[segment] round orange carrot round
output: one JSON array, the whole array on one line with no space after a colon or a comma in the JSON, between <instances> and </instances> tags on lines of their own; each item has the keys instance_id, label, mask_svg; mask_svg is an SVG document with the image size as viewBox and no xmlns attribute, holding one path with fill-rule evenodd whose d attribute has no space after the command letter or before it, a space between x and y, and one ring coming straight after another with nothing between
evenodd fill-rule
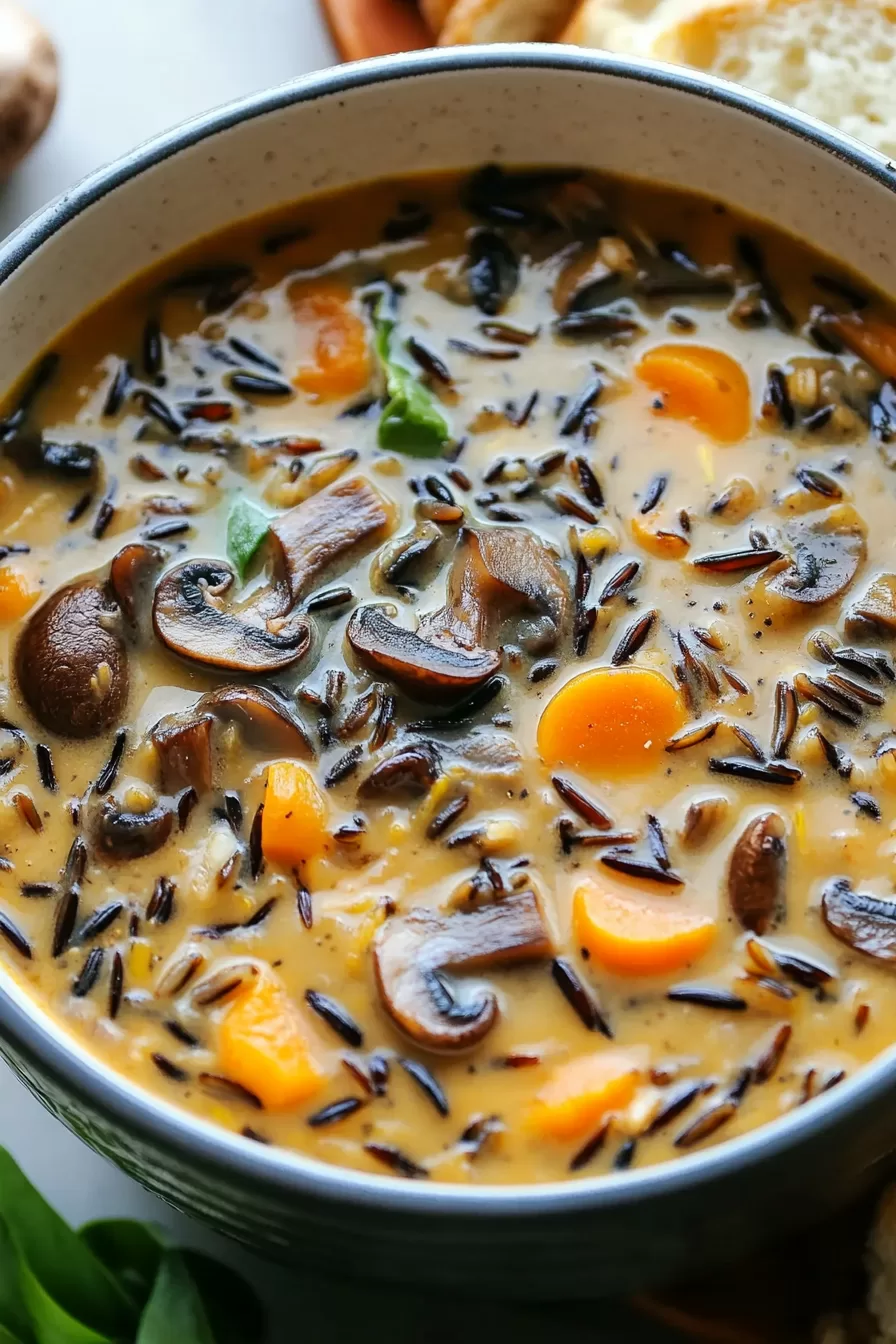
<instances>
[{"instance_id":1,"label":"round orange carrot round","mask_svg":"<svg viewBox=\"0 0 896 1344\"><path fill-rule=\"evenodd\" d=\"M573 902L573 926L577 943L604 967L620 975L655 975L679 970L701 957L714 941L717 925L711 917L684 904L680 897L658 897L639 892L616 891L589 879L576 889Z\"/></svg>"},{"instance_id":2,"label":"round orange carrot round","mask_svg":"<svg viewBox=\"0 0 896 1344\"><path fill-rule=\"evenodd\" d=\"M624 1108L631 1100L647 1059L646 1051L641 1049L608 1049L572 1059L560 1065L535 1097L527 1116L527 1128L540 1135L560 1140L576 1138L593 1130L607 1112Z\"/></svg>"},{"instance_id":3,"label":"round orange carrot round","mask_svg":"<svg viewBox=\"0 0 896 1344\"><path fill-rule=\"evenodd\" d=\"M721 443L734 443L744 438L749 432L752 416L749 382L741 366L729 355L710 347L682 344L664 344L647 351L636 367L637 376L662 397L661 412L676 419L687 420Z\"/></svg>"},{"instance_id":4,"label":"round orange carrot round","mask_svg":"<svg viewBox=\"0 0 896 1344\"><path fill-rule=\"evenodd\" d=\"M310 330L313 341L313 358L299 368L294 381L299 388L323 401L355 395L365 388L370 378L370 357L365 326L361 317L350 308L347 295L332 288L310 291L293 298L293 312L300 327Z\"/></svg>"},{"instance_id":5,"label":"round orange carrot round","mask_svg":"<svg viewBox=\"0 0 896 1344\"><path fill-rule=\"evenodd\" d=\"M640 667L601 668L580 674L565 685L554 695L541 716L537 736L539 753L546 765L567 764L595 776L616 776L641 773L654 767L663 755L666 741L683 726L687 714L679 692L658 670Z\"/></svg>"}]
</instances>

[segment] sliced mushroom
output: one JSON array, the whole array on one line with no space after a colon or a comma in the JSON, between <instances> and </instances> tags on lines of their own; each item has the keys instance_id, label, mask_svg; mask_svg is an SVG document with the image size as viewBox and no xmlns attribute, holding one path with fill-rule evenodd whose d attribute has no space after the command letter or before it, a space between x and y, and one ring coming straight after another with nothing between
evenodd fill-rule
<instances>
[{"instance_id":1,"label":"sliced mushroom","mask_svg":"<svg viewBox=\"0 0 896 1344\"><path fill-rule=\"evenodd\" d=\"M784 535L793 551L789 563L770 568L761 575L752 594L753 601L766 604L771 614L793 615L811 606L818 606L841 596L847 591L866 555L866 528L853 507L843 503L832 508L814 522L795 525Z\"/></svg>"},{"instance_id":2,"label":"sliced mushroom","mask_svg":"<svg viewBox=\"0 0 896 1344\"><path fill-rule=\"evenodd\" d=\"M271 533L280 546L283 566L292 603L298 602L324 572L332 572L335 565L355 557L362 549L368 550L385 538L395 525L398 510L371 483L360 476L340 481L297 505L272 523Z\"/></svg>"},{"instance_id":3,"label":"sliced mushroom","mask_svg":"<svg viewBox=\"0 0 896 1344\"><path fill-rule=\"evenodd\" d=\"M778 813L770 811L761 814L750 821L734 845L729 865L727 884L730 905L740 924L751 932L763 934L774 920L783 913L785 898L786 860L785 823Z\"/></svg>"},{"instance_id":4,"label":"sliced mushroom","mask_svg":"<svg viewBox=\"0 0 896 1344\"><path fill-rule=\"evenodd\" d=\"M232 587L235 577L233 570L221 561L201 559L186 562L167 572L156 587L153 604L153 624L156 635L171 651L189 660L214 669L259 674L271 673L294 664L306 654L311 643L312 627L307 617L295 616L265 625L252 623L259 615L248 608L238 614L225 610L219 601ZM267 628L276 624L278 629Z\"/></svg>"},{"instance_id":5,"label":"sliced mushroom","mask_svg":"<svg viewBox=\"0 0 896 1344\"><path fill-rule=\"evenodd\" d=\"M162 788L170 794L184 787L192 787L201 795L212 788L213 772L211 732L214 720L210 714L185 719L179 716L170 716L155 723L150 735L159 757Z\"/></svg>"},{"instance_id":6,"label":"sliced mushroom","mask_svg":"<svg viewBox=\"0 0 896 1344\"><path fill-rule=\"evenodd\" d=\"M880 899L854 890L847 878L836 878L827 884L822 895L822 914L826 925L834 936L855 950L885 962L896 963L896 901Z\"/></svg>"},{"instance_id":7,"label":"sliced mushroom","mask_svg":"<svg viewBox=\"0 0 896 1344\"><path fill-rule=\"evenodd\" d=\"M422 700L454 699L469 693L489 679L501 665L501 654L477 647L469 649L453 642L429 642L420 635L394 623L381 608L369 606L358 609L352 616L347 627L346 636L353 651L363 664L376 673L389 678L411 695Z\"/></svg>"},{"instance_id":8,"label":"sliced mushroom","mask_svg":"<svg viewBox=\"0 0 896 1344\"><path fill-rule=\"evenodd\" d=\"M156 851L169 839L174 825L175 811L168 802L160 802L145 811L139 812L128 810L115 800L109 799L104 804L95 823L95 840L99 849L116 858L127 859L143 857Z\"/></svg>"},{"instance_id":9,"label":"sliced mushroom","mask_svg":"<svg viewBox=\"0 0 896 1344\"><path fill-rule=\"evenodd\" d=\"M448 636L480 645L488 644L506 618L522 610L546 617L553 627L555 641L565 622L569 607L569 583L555 553L533 533L524 529L496 528L478 531L465 528L460 535L448 582L448 606L421 621L420 634L426 639Z\"/></svg>"},{"instance_id":10,"label":"sliced mushroom","mask_svg":"<svg viewBox=\"0 0 896 1344\"><path fill-rule=\"evenodd\" d=\"M127 700L129 683L127 652L119 630L120 612L112 605L103 586L93 581L84 581L59 589L33 613L20 636L15 653L15 670L21 694L34 716L46 728L64 737L87 738L102 734L119 721Z\"/></svg>"},{"instance_id":11,"label":"sliced mushroom","mask_svg":"<svg viewBox=\"0 0 896 1344\"><path fill-rule=\"evenodd\" d=\"M849 637L882 636L892 638L896 633L896 574L884 573L874 578L865 592L851 605L847 615L845 628Z\"/></svg>"},{"instance_id":12,"label":"sliced mushroom","mask_svg":"<svg viewBox=\"0 0 896 1344\"><path fill-rule=\"evenodd\" d=\"M383 1006L392 1019L417 1044L435 1051L458 1051L479 1043L496 1021L499 1010L494 992L484 987L467 999L459 998L445 980L443 972L453 970L471 971L552 956L552 942L537 900L532 892L525 892L471 912L443 915L429 909L415 909L405 916L390 918L380 929L373 944L374 970Z\"/></svg>"},{"instance_id":13,"label":"sliced mushroom","mask_svg":"<svg viewBox=\"0 0 896 1344\"><path fill-rule=\"evenodd\" d=\"M271 691L256 686L228 685L207 693L200 698L196 708L201 713L209 713L220 719L239 723L247 740L262 749L271 749L289 756L310 757L314 754L312 745L303 726Z\"/></svg>"},{"instance_id":14,"label":"sliced mushroom","mask_svg":"<svg viewBox=\"0 0 896 1344\"><path fill-rule=\"evenodd\" d=\"M112 593L126 618L132 624L136 624L138 616L138 603L143 589L152 575L163 564L164 554L159 548L145 543L130 543L117 553L110 564L109 583Z\"/></svg>"},{"instance_id":15,"label":"sliced mushroom","mask_svg":"<svg viewBox=\"0 0 896 1344\"><path fill-rule=\"evenodd\" d=\"M21 430L4 442L3 451L26 475L45 474L65 480L83 480L92 476L97 469L98 459L97 449L91 445L78 442L60 442L46 439L41 433L29 430Z\"/></svg>"},{"instance_id":16,"label":"sliced mushroom","mask_svg":"<svg viewBox=\"0 0 896 1344\"><path fill-rule=\"evenodd\" d=\"M433 743L421 741L400 748L378 763L358 788L359 797L377 797L383 794L416 797L426 795L441 773L441 763L439 751Z\"/></svg>"}]
</instances>

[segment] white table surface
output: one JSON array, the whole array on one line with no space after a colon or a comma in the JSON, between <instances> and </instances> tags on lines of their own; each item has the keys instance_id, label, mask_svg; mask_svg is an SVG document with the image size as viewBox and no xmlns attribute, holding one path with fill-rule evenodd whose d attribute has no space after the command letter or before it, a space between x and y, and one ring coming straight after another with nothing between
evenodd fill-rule
<instances>
[{"instance_id":1,"label":"white table surface","mask_svg":"<svg viewBox=\"0 0 896 1344\"><path fill-rule=\"evenodd\" d=\"M222 102L333 63L335 55L314 0L24 0L52 33L61 56L61 94L55 117L43 141L0 193L0 236L93 169L168 126ZM179 1215L92 1152L40 1107L4 1064L0 1063L0 1138L47 1197L75 1224L100 1216L122 1216L153 1220L172 1228L182 1243L205 1247L240 1267L259 1289L269 1307L275 1344L335 1344L364 1335L369 1341L384 1338L367 1325L373 1312L388 1323L389 1344L438 1344L463 1338L465 1344L542 1341L550 1334L558 1344L601 1340L603 1344L637 1344L634 1326L612 1323L603 1309L513 1309L503 1304L448 1302L397 1288L343 1284L289 1274L259 1261Z\"/></svg>"}]
</instances>

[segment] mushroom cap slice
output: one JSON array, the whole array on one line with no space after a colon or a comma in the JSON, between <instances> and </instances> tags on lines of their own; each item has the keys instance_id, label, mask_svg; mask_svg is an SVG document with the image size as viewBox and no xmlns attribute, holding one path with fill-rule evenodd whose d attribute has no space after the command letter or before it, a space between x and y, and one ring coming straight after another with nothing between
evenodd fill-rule
<instances>
[{"instance_id":1,"label":"mushroom cap slice","mask_svg":"<svg viewBox=\"0 0 896 1344\"><path fill-rule=\"evenodd\" d=\"M854 890L847 878L835 878L827 884L822 895L822 914L826 925L833 935L851 948L881 961L896 963L896 901L880 899Z\"/></svg>"},{"instance_id":2,"label":"mushroom cap slice","mask_svg":"<svg viewBox=\"0 0 896 1344\"><path fill-rule=\"evenodd\" d=\"M455 642L432 642L390 620L381 608L368 606L357 610L350 619L346 633L351 648L363 664L373 671L390 679L414 697L423 700L444 700L458 698L474 690L490 678L499 669L502 659L500 653L477 647L468 649Z\"/></svg>"},{"instance_id":3,"label":"mushroom cap slice","mask_svg":"<svg viewBox=\"0 0 896 1344\"><path fill-rule=\"evenodd\" d=\"M164 560L164 554L158 547L142 542L133 542L125 546L114 556L109 568L109 584L111 591L128 622L137 624L139 592L153 572L161 566Z\"/></svg>"},{"instance_id":4,"label":"mushroom cap slice","mask_svg":"<svg viewBox=\"0 0 896 1344\"><path fill-rule=\"evenodd\" d=\"M419 797L427 794L441 773L441 756L435 744L427 741L405 744L378 762L358 787L358 797L372 798L388 795L408 797Z\"/></svg>"},{"instance_id":5,"label":"mushroom cap slice","mask_svg":"<svg viewBox=\"0 0 896 1344\"><path fill-rule=\"evenodd\" d=\"M214 669L260 674L270 673L292 665L307 653L312 637L312 627L307 617L294 617L275 634L262 625L251 623L251 608L244 615L225 610L218 601L234 585L235 573L229 566L218 560L200 559L186 562L168 571L157 584L153 602L153 627L158 638L173 652L189 660Z\"/></svg>"},{"instance_id":6,"label":"mushroom cap slice","mask_svg":"<svg viewBox=\"0 0 896 1344\"><path fill-rule=\"evenodd\" d=\"M271 523L271 533L279 545L292 603L297 602L324 572L331 571L337 563L355 557L361 548L369 549L390 533L397 519L397 508L362 476L343 480L303 501Z\"/></svg>"},{"instance_id":7,"label":"mushroom cap slice","mask_svg":"<svg viewBox=\"0 0 896 1344\"><path fill-rule=\"evenodd\" d=\"M97 847L106 854L116 858L127 859L143 857L154 852L167 842L173 829L175 813L173 808L168 802L160 802L143 812L129 811L114 799L107 799L103 805L95 824L95 835Z\"/></svg>"},{"instance_id":8,"label":"mushroom cap slice","mask_svg":"<svg viewBox=\"0 0 896 1344\"><path fill-rule=\"evenodd\" d=\"M553 953L552 942L538 902L533 892L524 892L471 912L446 915L422 907L390 919L379 929L373 944L374 971L383 1006L395 1023L418 1045L434 1051L458 1051L479 1043L495 1023L499 1010L494 992L485 988L469 1001L459 1000L445 982L441 972L453 970L471 971L548 957Z\"/></svg>"},{"instance_id":9,"label":"mushroom cap slice","mask_svg":"<svg viewBox=\"0 0 896 1344\"><path fill-rule=\"evenodd\" d=\"M420 634L427 639L451 635L460 641L480 645L488 644L503 621L515 613L526 611L547 616L553 625L556 639L565 623L570 604L569 582L556 555L542 539L526 529L494 528L481 530L464 529L460 535L448 582L448 605L421 621Z\"/></svg>"},{"instance_id":10,"label":"mushroom cap slice","mask_svg":"<svg viewBox=\"0 0 896 1344\"><path fill-rule=\"evenodd\" d=\"M784 909L786 869L785 823L778 813L771 811L761 814L750 821L735 842L730 859L727 880L728 897L732 910L742 927L756 934L763 934Z\"/></svg>"},{"instance_id":11,"label":"mushroom cap slice","mask_svg":"<svg viewBox=\"0 0 896 1344\"><path fill-rule=\"evenodd\" d=\"M859 516L850 505L837 505L817 521L792 530L790 537L793 548L792 563L764 579L767 592L798 604L820 605L842 595L849 587L866 555L866 530Z\"/></svg>"},{"instance_id":12,"label":"mushroom cap slice","mask_svg":"<svg viewBox=\"0 0 896 1344\"><path fill-rule=\"evenodd\" d=\"M239 722L247 740L261 748L275 750L287 756L313 757L314 749L304 727L272 692L263 687L234 684L221 687L202 696L195 707L201 713L209 713L222 720Z\"/></svg>"},{"instance_id":13,"label":"mushroom cap slice","mask_svg":"<svg viewBox=\"0 0 896 1344\"><path fill-rule=\"evenodd\" d=\"M32 614L19 638L15 652L15 672L22 698L41 725L60 736L84 739L100 735L119 721L127 701L129 684L128 655L119 630L120 612L109 600L103 584L85 580L59 589Z\"/></svg>"},{"instance_id":14,"label":"mushroom cap slice","mask_svg":"<svg viewBox=\"0 0 896 1344\"><path fill-rule=\"evenodd\" d=\"M212 788L213 774L211 732L214 720L210 714L195 717L169 716L154 724L150 736L159 758L162 787L170 794L184 787L193 787L199 795Z\"/></svg>"}]
</instances>

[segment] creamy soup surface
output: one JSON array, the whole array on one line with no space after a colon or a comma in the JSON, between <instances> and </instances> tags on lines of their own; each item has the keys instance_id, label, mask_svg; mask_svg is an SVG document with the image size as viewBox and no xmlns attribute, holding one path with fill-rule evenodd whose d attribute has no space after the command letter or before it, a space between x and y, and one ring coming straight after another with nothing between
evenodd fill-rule
<instances>
[{"instance_id":1,"label":"creamy soup surface","mask_svg":"<svg viewBox=\"0 0 896 1344\"><path fill-rule=\"evenodd\" d=\"M893 1043L896 1014L896 740L893 736L895 595L896 330L885 304L823 257L709 200L571 173L490 169L462 177L423 177L312 200L209 239L133 282L69 330L6 401L0 483L0 647L5 664L0 753L0 930L4 962L41 1005L126 1078L246 1138L396 1177L479 1183L543 1181L662 1161L732 1137L815 1099Z\"/></svg>"}]
</instances>

